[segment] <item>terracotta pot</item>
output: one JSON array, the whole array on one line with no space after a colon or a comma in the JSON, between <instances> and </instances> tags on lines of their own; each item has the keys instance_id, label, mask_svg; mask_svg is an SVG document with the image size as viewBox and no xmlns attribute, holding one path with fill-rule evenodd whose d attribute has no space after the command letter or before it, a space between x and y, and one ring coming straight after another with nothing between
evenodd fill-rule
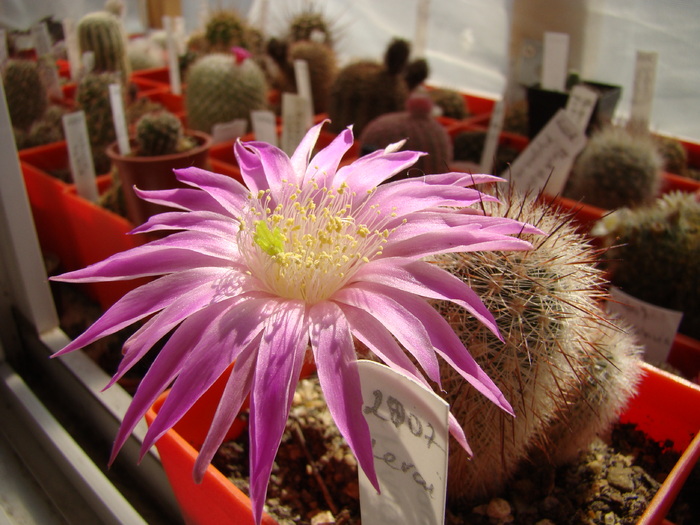
<instances>
[{"instance_id":1,"label":"terracotta pot","mask_svg":"<svg viewBox=\"0 0 700 525\"><path fill-rule=\"evenodd\" d=\"M212 142L211 137L207 134L189 129L185 134L196 139L198 145L193 149L186 152L153 157L144 157L118 154L118 143L111 144L106 151L116 168L122 184L128 217L134 224L140 224L144 222L152 215L170 210L169 208L147 202L139 198L133 190L134 186L144 190L153 190L183 187L176 179L173 170L180 168L194 167L206 168L208 152ZM132 138L132 151L135 144Z\"/></svg>"},{"instance_id":2,"label":"terracotta pot","mask_svg":"<svg viewBox=\"0 0 700 525\"><path fill-rule=\"evenodd\" d=\"M225 383L225 377L217 382L183 418L156 443L164 468L187 523L200 525L226 523L253 524L250 499L245 495L217 469L210 465L201 484L195 484L192 477L194 463ZM638 393L620 421L635 423L654 440L662 442L670 438L674 443L674 449L683 452L681 457L650 504L640 522L649 525L667 523L664 518L700 455L700 412L691 408L700 404L700 387L645 364L645 374ZM146 416L148 423L152 423L167 396L167 391L156 402ZM236 420L226 439L232 439L244 429L244 421ZM263 524L272 525L277 522L265 515Z\"/></svg>"}]
</instances>

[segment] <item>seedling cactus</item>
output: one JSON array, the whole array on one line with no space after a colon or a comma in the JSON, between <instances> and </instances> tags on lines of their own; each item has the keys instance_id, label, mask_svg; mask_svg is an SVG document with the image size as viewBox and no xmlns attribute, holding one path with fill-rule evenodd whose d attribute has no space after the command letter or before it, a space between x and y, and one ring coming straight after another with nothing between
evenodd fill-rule
<instances>
[{"instance_id":1,"label":"seedling cactus","mask_svg":"<svg viewBox=\"0 0 700 525\"><path fill-rule=\"evenodd\" d=\"M148 113L141 117L136 125L136 143L138 148L137 154L143 156L156 156L172 154L190 148L192 144L183 144L183 129L181 121L172 113L165 110Z\"/></svg>"}]
</instances>

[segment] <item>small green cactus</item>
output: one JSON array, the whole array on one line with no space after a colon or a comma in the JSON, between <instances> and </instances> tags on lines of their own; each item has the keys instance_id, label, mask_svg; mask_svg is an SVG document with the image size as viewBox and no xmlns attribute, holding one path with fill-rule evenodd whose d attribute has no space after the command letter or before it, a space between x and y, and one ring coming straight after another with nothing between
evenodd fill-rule
<instances>
[{"instance_id":1,"label":"small green cactus","mask_svg":"<svg viewBox=\"0 0 700 525\"><path fill-rule=\"evenodd\" d=\"M48 96L40 77L36 62L28 60L8 60L3 76L3 81L8 109L13 127L27 132L32 124L42 116L48 107Z\"/></svg>"},{"instance_id":2,"label":"small green cactus","mask_svg":"<svg viewBox=\"0 0 700 525\"><path fill-rule=\"evenodd\" d=\"M459 120L463 120L470 114L465 100L461 93L452 89L444 88L439 88L428 91L430 97L438 108L440 108L442 116Z\"/></svg>"},{"instance_id":3,"label":"small green cactus","mask_svg":"<svg viewBox=\"0 0 700 525\"><path fill-rule=\"evenodd\" d=\"M183 129L181 121L172 113L166 110L147 113L140 118L136 125L136 132L135 136L137 147L137 155L142 156L158 156L171 154L181 151L183 136Z\"/></svg>"},{"instance_id":4,"label":"small green cactus","mask_svg":"<svg viewBox=\"0 0 700 525\"><path fill-rule=\"evenodd\" d=\"M441 173L449 171L452 158L452 143L446 130L430 115L433 107L431 99L427 95L417 94L410 97L407 102L405 111L384 114L369 122L359 137L359 141L364 151L368 152L384 148L390 144L406 139L405 148L428 153L422 157L402 176L421 175L427 173Z\"/></svg>"},{"instance_id":5,"label":"small green cactus","mask_svg":"<svg viewBox=\"0 0 700 525\"><path fill-rule=\"evenodd\" d=\"M384 114L403 110L409 94L409 87L403 75L408 62L410 47L406 40L396 39L391 42L386 51L383 64L368 60L351 63L340 70L332 87L328 110L331 121L329 130L339 132L352 124L357 137L361 134L365 126L373 119ZM413 85L418 80L412 79Z\"/></svg>"},{"instance_id":6,"label":"small green cactus","mask_svg":"<svg viewBox=\"0 0 700 525\"><path fill-rule=\"evenodd\" d=\"M688 153L686 149L680 141L672 137L660 136L654 136L658 149L664 161L664 171L682 176L688 176Z\"/></svg>"},{"instance_id":7,"label":"small green cactus","mask_svg":"<svg viewBox=\"0 0 700 525\"><path fill-rule=\"evenodd\" d=\"M248 48L247 36L248 30L245 20L234 10L220 10L213 13L208 20L205 27L204 37L206 42L208 52L213 53L224 53L229 52L232 47L237 47Z\"/></svg>"},{"instance_id":8,"label":"small green cactus","mask_svg":"<svg viewBox=\"0 0 700 525\"><path fill-rule=\"evenodd\" d=\"M229 122L236 119L249 119L251 110L266 109L267 84L264 73L252 59L244 59L239 63L237 58L230 54L216 53L202 57L189 67L187 78L187 86L185 94L185 105L188 118L188 127L211 134L214 124Z\"/></svg>"},{"instance_id":9,"label":"small green cactus","mask_svg":"<svg viewBox=\"0 0 700 525\"><path fill-rule=\"evenodd\" d=\"M294 15L289 23L289 31L288 40L293 43L300 41L312 41L320 43L332 48L334 44L333 32L333 25L321 11L315 5L308 5L302 9L302 11Z\"/></svg>"},{"instance_id":10,"label":"small green cactus","mask_svg":"<svg viewBox=\"0 0 700 525\"><path fill-rule=\"evenodd\" d=\"M105 10L86 14L78 23L76 29L81 54L89 51L94 54L93 72L121 72L122 82L126 82L130 74L130 68L127 55L125 33L120 19Z\"/></svg>"},{"instance_id":11,"label":"small green cactus","mask_svg":"<svg viewBox=\"0 0 700 525\"><path fill-rule=\"evenodd\" d=\"M559 427L573 423L573 402L585 389L587 399L616 399L615 404L598 403L590 411L578 410L575 424L600 430L602 423L610 422L627 402L639 376L639 349L630 336L615 326L598 304L602 296L602 271L594 265L595 253L586 240L576 232L569 219L531 197L510 194L500 203L484 203L486 213L513 218L536 226L545 232L544 236L522 233L535 247L525 252L491 252L457 253L437 258L435 262L469 284L494 316L503 338L502 342L469 313L451 303L439 302L435 304L486 374L492 378L512 405L517 417L512 417L493 405L447 366L443 367L442 386L452 412L464 428L474 453L471 458L459 447L450 447L448 496L454 501L471 500L491 496L502 489L523 462L547 442L549 461L570 454L570 449L556 450L560 445L567 447L557 436L566 434ZM631 361L624 378L619 378L613 368L607 368L608 376L598 369L600 356L622 351ZM615 355L609 359L611 364L619 362Z\"/></svg>"},{"instance_id":12,"label":"small green cactus","mask_svg":"<svg viewBox=\"0 0 700 525\"><path fill-rule=\"evenodd\" d=\"M700 273L697 268L700 257L700 205L697 194L674 192L662 196L651 205L634 209L620 209L601 220L591 232L602 239L604 245L610 247L605 256L612 283L627 293L641 300L663 307L684 312L679 331L700 340Z\"/></svg>"},{"instance_id":13,"label":"small green cactus","mask_svg":"<svg viewBox=\"0 0 700 525\"><path fill-rule=\"evenodd\" d=\"M31 126L26 137L25 147L34 147L64 140L64 131L62 123L62 117L68 112L65 107L58 105L50 105L45 112L44 115Z\"/></svg>"},{"instance_id":14,"label":"small green cactus","mask_svg":"<svg viewBox=\"0 0 700 525\"><path fill-rule=\"evenodd\" d=\"M605 209L616 209L622 207L633 207L651 203L656 196L660 188L663 163L651 135L632 133L620 127L609 126L593 135L577 159L563 195Z\"/></svg>"}]
</instances>

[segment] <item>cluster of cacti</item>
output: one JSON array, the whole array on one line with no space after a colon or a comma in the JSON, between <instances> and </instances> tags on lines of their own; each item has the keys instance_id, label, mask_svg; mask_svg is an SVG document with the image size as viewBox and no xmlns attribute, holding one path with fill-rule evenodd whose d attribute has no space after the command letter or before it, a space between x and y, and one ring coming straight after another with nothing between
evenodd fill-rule
<instances>
[{"instance_id":1,"label":"cluster of cacti","mask_svg":"<svg viewBox=\"0 0 700 525\"><path fill-rule=\"evenodd\" d=\"M367 153L378 149L382 149L393 143L406 139L405 148L426 153L405 173L398 176L418 176L428 173L442 173L450 170L450 164L452 160L452 145L449 135L443 126L439 124L431 114L433 106L430 98L423 94L415 94L408 98L405 111L386 113L369 122L364 128L358 139L363 151Z\"/></svg>"},{"instance_id":2,"label":"cluster of cacti","mask_svg":"<svg viewBox=\"0 0 700 525\"><path fill-rule=\"evenodd\" d=\"M474 453L471 459L461 447L450 446L448 495L453 500L472 500L491 495L502 489L523 462L534 455L555 462L572 454L569 429L580 428L599 430L618 415L630 397L640 376L640 348L626 331L616 326L598 304L603 294L602 271L594 265L595 252L565 217L533 198L513 194L506 197L504 204L483 203L487 212L520 220L538 226L546 235L521 234L535 246L530 251L497 253L493 252L456 253L437 258L435 262L471 286L493 315L503 337L502 341L464 309L452 303L436 302L437 307L488 376L492 378L512 405L517 417L512 417L487 400L448 366L443 366L442 387L452 412L464 429Z\"/></svg>"},{"instance_id":3,"label":"cluster of cacti","mask_svg":"<svg viewBox=\"0 0 700 525\"><path fill-rule=\"evenodd\" d=\"M183 129L181 121L172 113L166 110L147 113L140 118L136 124L135 139L137 147L136 153L140 156L156 156L172 154L181 151L183 135Z\"/></svg>"},{"instance_id":4,"label":"cluster of cacti","mask_svg":"<svg viewBox=\"0 0 700 525\"><path fill-rule=\"evenodd\" d=\"M611 282L625 292L641 300L663 307L684 312L679 331L700 340L700 273L697 268L700 257L700 204L697 194L674 192L662 196L649 206L633 209L620 209L601 220L593 230L594 234L601 237L604 244L610 247L606 252L607 267L611 275Z\"/></svg>"},{"instance_id":5,"label":"cluster of cacti","mask_svg":"<svg viewBox=\"0 0 700 525\"><path fill-rule=\"evenodd\" d=\"M238 119L249 119L251 110L266 109L267 86L265 76L259 66L251 59L239 59L230 54L214 53L202 57L190 66L186 79L185 105L188 118L188 127L211 134L214 124L229 122Z\"/></svg>"},{"instance_id":6,"label":"cluster of cacti","mask_svg":"<svg viewBox=\"0 0 700 525\"><path fill-rule=\"evenodd\" d=\"M84 111L96 173L106 173L110 166L110 161L105 152L106 147L116 140L116 134L113 117L109 89L109 84L121 83L121 72L92 72L84 75L78 85L76 93L77 108Z\"/></svg>"},{"instance_id":7,"label":"cluster of cacti","mask_svg":"<svg viewBox=\"0 0 700 525\"><path fill-rule=\"evenodd\" d=\"M404 76L410 53L410 45L404 40L396 39L391 42L386 51L383 64L368 60L356 62L348 65L340 70L332 86L328 109L328 113L331 120L331 131L338 132L350 125L354 125L354 130L358 137L369 122L380 115L403 110L409 94L409 87ZM418 79L412 77L411 84L415 85Z\"/></svg>"},{"instance_id":8,"label":"cluster of cacti","mask_svg":"<svg viewBox=\"0 0 700 525\"><path fill-rule=\"evenodd\" d=\"M455 119L461 120L467 117L470 113L465 100L461 93L452 89L446 88L437 88L427 92L436 107L440 109L442 116Z\"/></svg>"},{"instance_id":9,"label":"cluster of cacti","mask_svg":"<svg viewBox=\"0 0 700 525\"><path fill-rule=\"evenodd\" d=\"M680 141L672 137L660 136L654 136L657 147L664 161L664 171L683 176L688 176L688 153L686 149Z\"/></svg>"},{"instance_id":10,"label":"cluster of cacti","mask_svg":"<svg viewBox=\"0 0 700 525\"><path fill-rule=\"evenodd\" d=\"M39 74L36 62L28 60L9 60L3 74L3 82L8 109L13 127L26 132L45 112L49 104L47 92Z\"/></svg>"},{"instance_id":11,"label":"cluster of cacti","mask_svg":"<svg viewBox=\"0 0 700 525\"><path fill-rule=\"evenodd\" d=\"M621 127L609 126L593 134L576 161L564 192L564 196L605 209L616 209L622 207L634 207L650 203L657 196L661 182L663 162L652 137L647 134L633 133Z\"/></svg>"},{"instance_id":12,"label":"cluster of cacti","mask_svg":"<svg viewBox=\"0 0 700 525\"><path fill-rule=\"evenodd\" d=\"M113 14L106 11L100 11L86 14L78 23L76 29L80 53L92 52L94 59L92 71L97 72L120 72L123 82L127 81L130 71L126 48L126 39L121 20Z\"/></svg>"},{"instance_id":13,"label":"cluster of cacti","mask_svg":"<svg viewBox=\"0 0 700 525\"><path fill-rule=\"evenodd\" d=\"M482 130L473 130L471 131L464 131L456 134L453 139L453 144L454 160L476 164L480 164L486 140L487 132ZM496 156L492 171L495 174L505 174L510 166L518 156L520 152L512 147L505 145L499 145L496 152Z\"/></svg>"}]
</instances>

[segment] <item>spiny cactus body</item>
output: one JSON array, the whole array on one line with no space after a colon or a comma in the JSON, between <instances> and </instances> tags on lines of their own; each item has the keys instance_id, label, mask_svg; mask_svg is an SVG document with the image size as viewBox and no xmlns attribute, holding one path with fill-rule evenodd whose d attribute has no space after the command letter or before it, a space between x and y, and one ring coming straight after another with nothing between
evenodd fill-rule
<instances>
[{"instance_id":1,"label":"spiny cactus body","mask_svg":"<svg viewBox=\"0 0 700 525\"><path fill-rule=\"evenodd\" d=\"M206 23L204 35L207 47L207 51L211 53L224 53L229 51L233 47L239 47L248 48L247 35L248 31L246 22L236 11L230 10L221 10L212 14Z\"/></svg>"},{"instance_id":2,"label":"spiny cactus body","mask_svg":"<svg viewBox=\"0 0 700 525\"><path fill-rule=\"evenodd\" d=\"M605 209L615 209L626 206L633 207L650 203L657 195L661 182L662 159L651 136L644 134L632 133L622 128L610 126L593 135L576 161L563 195Z\"/></svg>"},{"instance_id":3,"label":"spiny cactus body","mask_svg":"<svg viewBox=\"0 0 700 525\"><path fill-rule=\"evenodd\" d=\"M439 88L428 91L428 94L438 108L440 108L442 116L459 120L466 118L470 114L466 103L462 94L454 90L446 88Z\"/></svg>"},{"instance_id":4,"label":"spiny cactus body","mask_svg":"<svg viewBox=\"0 0 700 525\"><path fill-rule=\"evenodd\" d=\"M604 244L612 247L606 253L607 264L613 283L627 293L643 301L684 313L679 331L700 340L700 273L697 268L700 257L700 203L696 194L674 192L662 196L651 205L634 209L621 209L602 219L592 232L602 237Z\"/></svg>"},{"instance_id":5,"label":"spiny cactus body","mask_svg":"<svg viewBox=\"0 0 700 525\"><path fill-rule=\"evenodd\" d=\"M106 11L87 13L78 23L76 29L81 54L89 51L94 54L93 72L120 72L123 83L129 78L130 70L126 48L126 40L121 20L112 14Z\"/></svg>"},{"instance_id":6,"label":"spiny cactus body","mask_svg":"<svg viewBox=\"0 0 700 525\"><path fill-rule=\"evenodd\" d=\"M138 148L138 155L145 156L158 156L171 154L177 152L180 146L183 135L183 130L181 121L172 113L164 110L144 114L136 124L136 141Z\"/></svg>"},{"instance_id":7,"label":"spiny cactus body","mask_svg":"<svg viewBox=\"0 0 700 525\"><path fill-rule=\"evenodd\" d=\"M407 176L429 173L441 173L449 171L449 165L452 160L452 146L450 138L446 130L431 116L432 104L430 98L425 95L413 95L407 102L407 107L405 111L389 113L380 116L368 123L359 137L359 141L366 152L384 148L391 144L406 139L405 149L428 153L416 162L407 172Z\"/></svg>"},{"instance_id":8,"label":"spiny cactus body","mask_svg":"<svg viewBox=\"0 0 700 525\"><path fill-rule=\"evenodd\" d=\"M290 42L307 41L314 41L325 45L332 48L334 43L332 23L327 18L316 6L311 5L306 7L300 12L294 15L289 23L289 33L288 38Z\"/></svg>"},{"instance_id":9,"label":"spiny cactus body","mask_svg":"<svg viewBox=\"0 0 700 525\"><path fill-rule=\"evenodd\" d=\"M356 62L348 65L340 70L332 87L328 110L331 121L331 131L338 132L352 124L358 137L369 122L380 115L403 110L409 93L409 88L403 75L410 53L410 45L405 41L396 39L390 43L385 55L383 64L368 60Z\"/></svg>"},{"instance_id":10,"label":"spiny cactus body","mask_svg":"<svg viewBox=\"0 0 700 525\"><path fill-rule=\"evenodd\" d=\"M211 134L213 125L239 119L249 119L251 110L266 109L267 86L264 74L254 60L246 59L239 64L232 55L215 53L202 57L189 67L187 78L187 86L185 96L185 104L188 117L188 127Z\"/></svg>"},{"instance_id":11,"label":"spiny cactus body","mask_svg":"<svg viewBox=\"0 0 700 525\"><path fill-rule=\"evenodd\" d=\"M566 218L532 199L513 194L508 197L505 204L492 207L485 203L487 213L514 218L534 225L546 232L544 236L523 235L533 242L534 249L523 252L458 253L441 257L435 262L468 283L494 316L504 340L500 341L474 317L452 303L437 303L438 309L445 317L487 375L492 378L513 406L515 419L497 408L446 366L443 370L442 385L452 412L463 426L474 453L472 459L459 447L450 447L448 495L454 500L473 500L492 495L503 488L520 465L534 450L541 451L545 442L549 448L547 458L554 458L559 444L553 429L560 421L567 421L577 394L586 388L602 389L606 396L619 400L605 415L595 409L580 415L590 419L576 422L585 426L601 421L609 422L626 402L637 375L633 366L624 380L608 381L592 367L605 352L628 351L628 346L638 350L629 338L624 343L611 345L609 334L616 327L597 304L602 295L602 272L593 265L593 251ZM593 399L597 394L592 391L587 396ZM634 350L632 359L639 359Z\"/></svg>"},{"instance_id":12,"label":"spiny cactus body","mask_svg":"<svg viewBox=\"0 0 700 525\"><path fill-rule=\"evenodd\" d=\"M688 176L688 153L686 149L680 141L672 137L660 136L654 137L659 151L664 161L664 171L682 176Z\"/></svg>"},{"instance_id":13,"label":"spiny cactus body","mask_svg":"<svg viewBox=\"0 0 700 525\"><path fill-rule=\"evenodd\" d=\"M28 60L9 60L3 75L3 82L8 109L13 127L25 131L44 114L48 106L48 99L46 90L39 74L36 62Z\"/></svg>"}]
</instances>

